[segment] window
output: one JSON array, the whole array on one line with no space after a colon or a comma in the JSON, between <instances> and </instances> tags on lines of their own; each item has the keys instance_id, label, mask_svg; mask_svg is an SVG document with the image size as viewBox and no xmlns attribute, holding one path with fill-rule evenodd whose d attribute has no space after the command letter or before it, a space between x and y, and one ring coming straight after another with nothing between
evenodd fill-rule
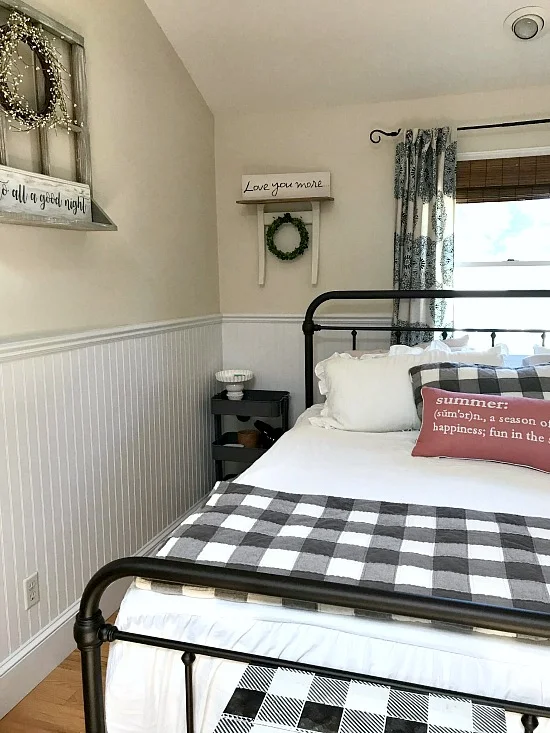
<instances>
[{"instance_id":1,"label":"window","mask_svg":"<svg viewBox=\"0 0 550 733\"><path fill-rule=\"evenodd\" d=\"M457 200L455 230L455 288L484 290L531 289L550 289L550 156L533 157L463 162L459 162L457 174ZM503 300L489 299L480 306L480 301L454 300L454 318L456 326L492 328L528 328L547 329L550 337L550 309L543 299ZM503 334L497 340L507 343L513 353L530 354L535 343L542 344L540 334ZM471 345L486 347L489 343L489 336L485 334L470 334Z\"/></svg>"}]
</instances>

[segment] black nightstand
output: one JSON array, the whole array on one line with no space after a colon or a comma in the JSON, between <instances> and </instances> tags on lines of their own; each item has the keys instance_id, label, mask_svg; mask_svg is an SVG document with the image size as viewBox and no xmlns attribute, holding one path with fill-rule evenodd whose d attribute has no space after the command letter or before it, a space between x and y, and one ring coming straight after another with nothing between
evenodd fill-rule
<instances>
[{"instance_id":1,"label":"black nightstand","mask_svg":"<svg viewBox=\"0 0 550 733\"><path fill-rule=\"evenodd\" d=\"M212 450L215 466L216 480L223 480L223 461L251 464L269 449L259 448L235 447L238 441L236 432L229 432L223 433L222 420L222 415L232 415L242 420L246 420L251 417L266 418L279 418L284 432L289 429L289 392L283 391L251 390L244 390L244 396L242 400L236 401L229 400L225 391L213 396L211 402L211 411L215 418L215 439L212 446Z\"/></svg>"}]
</instances>

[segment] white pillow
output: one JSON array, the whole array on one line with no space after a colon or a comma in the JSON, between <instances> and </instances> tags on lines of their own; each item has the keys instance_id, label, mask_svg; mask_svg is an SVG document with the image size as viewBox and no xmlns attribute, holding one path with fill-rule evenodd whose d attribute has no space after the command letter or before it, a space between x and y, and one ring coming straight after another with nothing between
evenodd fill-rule
<instances>
[{"instance_id":1,"label":"white pillow","mask_svg":"<svg viewBox=\"0 0 550 733\"><path fill-rule=\"evenodd\" d=\"M310 423L319 427L353 431L374 432L389 432L418 429L420 425L414 401L408 369L419 364L454 361L471 364L480 363L477 352L461 352L460 358L449 350L421 349L419 353L411 353L374 357L353 358L347 354L338 354L318 364L315 371L320 380L319 391L327 396L320 417L310 417ZM484 359L483 363L502 367L504 359L498 348L494 353Z\"/></svg>"},{"instance_id":2,"label":"white pillow","mask_svg":"<svg viewBox=\"0 0 550 733\"><path fill-rule=\"evenodd\" d=\"M448 362L466 364L480 364L499 367L504 366L507 353L507 347L503 345L498 345L483 351L472 351L468 350L462 351L456 351L452 350L445 360Z\"/></svg>"},{"instance_id":3,"label":"white pillow","mask_svg":"<svg viewBox=\"0 0 550 733\"><path fill-rule=\"evenodd\" d=\"M333 358L326 360L323 366L323 388L327 398L320 417L310 417L310 423L320 427L354 431L377 432L387 432L416 429L420 425L415 405L408 371L412 366L433 361L445 361L448 355L445 351L438 352L432 351L427 353L393 356L383 356L379 358L356 359Z\"/></svg>"},{"instance_id":4,"label":"white pillow","mask_svg":"<svg viewBox=\"0 0 550 733\"><path fill-rule=\"evenodd\" d=\"M546 364L550 363L550 349L548 354L540 354L523 358L522 362L522 366L535 366L541 364Z\"/></svg>"},{"instance_id":5,"label":"white pillow","mask_svg":"<svg viewBox=\"0 0 550 733\"><path fill-rule=\"evenodd\" d=\"M550 354L550 348L536 345L532 348L534 349L534 354L537 355L546 355Z\"/></svg>"},{"instance_id":6,"label":"white pillow","mask_svg":"<svg viewBox=\"0 0 550 733\"><path fill-rule=\"evenodd\" d=\"M328 358L317 363L314 371L319 381L318 388L321 395L326 395L328 390L326 382L325 373L326 365L333 360L361 360L384 357L388 355L388 351L382 351L378 352L362 352L360 356L355 356L353 352L336 352Z\"/></svg>"},{"instance_id":7,"label":"white pillow","mask_svg":"<svg viewBox=\"0 0 550 733\"><path fill-rule=\"evenodd\" d=\"M432 344L436 344L438 345L442 344L446 346L452 350L463 350L467 348L469 343L469 335L465 334L464 336L455 338L450 338L443 340L441 339L425 343L415 345L422 348L426 348Z\"/></svg>"},{"instance_id":8,"label":"white pillow","mask_svg":"<svg viewBox=\"0 0 550 733\"><path fill-rule=\"evenodd\" d=\"M389 350L388 355L394 356L403 355L407 355L421 354L425 351L432 351L431 344L426 346L425 348L418 346L409 346L403 345L397 344L399 345L392 345ZM441 351L448 351L444 347Z\"/></svg>"},{"instance_id":9,"label":"white pillow","mask_svg":"<svg viewBox=\"0 0 550 733\"><path fill-rule=\"evenodd\" d=\"M389 355L418 354L433 351L444 351L448 356L447 361L466 363L475 363L486 364L492 366L503 366L503 362L502 357L508 354L508 347L504 344L499 344L484 351L476 351L469 349L450 348L444 341L438 340L427 343L424 347L414 346L412 347L400 345L390 347Z\"/></svg>"},{"instance_id":10,"label":"white pillow","mask_svg":"<svg viewBox=\"0 0 550 733\"><path fill-rule=\"evenodd\" d=\"M401 344L391 346L389 352L390 355L411 354L419 354L428 351L443 351L447 353L450 353L456 350L456 348L451 348L447 342L442 340L432 340L432 341L412 346L401 345Z\"/></svg>"},{"instance_id":11,"label":"white pillow","mask_svg":"<svg viewBox=\"0 0 550 733\"><path fill-rule=\"evenodd\" d=\"M319 381L318 388L321 395L325 395L327 392L326 381L324 375L325 366L331 359L348 359L352 358L361 359L377 358L390 355L394 356L405 354L422 354L425 350L434 351L438 342L434 341L422 348L416 346L412 347L401 345L397 345L391 346L389 350L381 350L336 352L329 357L317 363L314 371ZM451 352L447 347L443 347L442 351Z\"/></svg>"},{"instance_id":12,"label":"white pillow","mask_svg":"<svg viewBox=\"0 0 550 733\"><path fill-rule=\"evenodd\" d=\"M340 353L346 353L353 357L360 358L364 356L371 356L388 355L388 349L378 349L376 350L352 350L345 352Z\"/></svg>"}]
</instances>

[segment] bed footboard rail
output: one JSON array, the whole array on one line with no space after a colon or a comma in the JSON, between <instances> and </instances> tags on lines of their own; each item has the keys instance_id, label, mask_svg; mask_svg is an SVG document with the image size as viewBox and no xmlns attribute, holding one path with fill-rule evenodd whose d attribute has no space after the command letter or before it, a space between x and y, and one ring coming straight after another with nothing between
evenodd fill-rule
<instances>
[{"instance_id":1,"label":"bed footboard rail","mask_svg":"<svg viewBox=\"0 0 550 733\"><path fill-rule=\"evenodd\" d=\"M115 626L106 624L100 609L101 594L115 581L137 576L159 581L219 588L378 612L538 637L550 641L550 614L478 604L466 601L367 589L340 583L319 583L312 580L221 568L162 558L132 557L114 561L103 567L94 575L85 588L74 627L74 636L81 655L86 733L106 733L104 697L101 668L101 647L104 642L119 640L180 651L185 668L187 733L194 733L192 669L196 654L267 666L279 666L384 684L410 691L450 694L522 714L525 731L531 733L538 724L537 716L550 717L550 709L518 702L498 700L445 690L436 690L409 683L377 678L299 663L121 631Z\"/></svg>"}]
</instances>

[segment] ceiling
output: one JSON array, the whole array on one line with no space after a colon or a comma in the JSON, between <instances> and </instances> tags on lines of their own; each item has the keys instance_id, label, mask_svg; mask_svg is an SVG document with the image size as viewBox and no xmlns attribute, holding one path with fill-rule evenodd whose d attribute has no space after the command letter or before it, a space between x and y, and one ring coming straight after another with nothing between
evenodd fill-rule
<instances>
[{"instance_id":1,"label":"ceiling","mask_svg":"<svg viewBox=\"0 0 550 733\"><path fill-rule=\"evenodd\" d=\"M230 110L263 111L404 99L550 84L550 0L534 0L547 12L547 33L532 42L520 42L502 28L505 16L527 3L515 0L146 0L213 112Z\"/></svg>"}]
</instances>

